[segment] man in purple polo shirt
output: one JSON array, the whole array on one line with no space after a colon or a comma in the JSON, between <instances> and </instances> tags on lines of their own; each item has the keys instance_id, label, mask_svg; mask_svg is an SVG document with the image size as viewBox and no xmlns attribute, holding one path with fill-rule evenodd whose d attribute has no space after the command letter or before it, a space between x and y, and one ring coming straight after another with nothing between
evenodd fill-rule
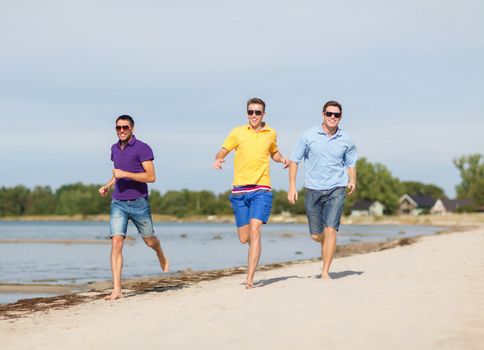
<instances>
[{"instance_id":1,"label":"man in purple polo shirt","mask_svg":"<svg viewBox=\"0 0 484 350\"><path fill-rule=\"evenodd\" d=\"M135 138L134 131L134 119L126 114L116 118L116 130L119 141L111 147L111 159L114 164L113 175L106 185L102 186L99 190L100 196L106 196L110 188L115 185L112 197L110 220L110 227L112 243L111 256L111 264L114 288L111 294L105 300L114 300L122 297L121 280L123 262L122 251L127 231L128 221L132 220L147 246L155 251L161 267L164 272L169 271L169 261L164 255L159 240L154 234L150 206L148 200L148 188L147 183L155 182L156 177L153 163L154 155L150 146Z\"/></svg>"}]
</instances>

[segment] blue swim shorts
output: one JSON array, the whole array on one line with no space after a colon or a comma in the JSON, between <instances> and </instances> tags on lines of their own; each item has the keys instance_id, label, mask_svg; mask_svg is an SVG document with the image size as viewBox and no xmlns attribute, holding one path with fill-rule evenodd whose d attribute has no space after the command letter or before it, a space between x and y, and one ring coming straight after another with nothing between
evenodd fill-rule
<instances>
[{"instance_id":1,"label":"blue swim shorts","mask_svg":"<svg viewBox=\"0 0 484 350\"><path fill-rule=\"evenodd\" d=\"M344 204L346 193L346 187L337 187L329 190L320 190L306 189L305 198L305 208L308 221L310 234L321 234L327 226L334 229L339 230L341 216L343 211Z\"/></svg>"},{"instance_id":2,"label":"blue swim shorts","mask_svg":"<svg viewBox=\"0 0 484 350\"><path fill-rule=\"evenodd\" d=\"M154 232L149 202L146 198L142 197L135 200L119 200L113 199L111 203L110 224L111 237L116 236L126 236L127 231L128 221L131 220L137 228L138 232L143 238L147 238L153 236Z\"/></svg>"},{"instance_id":3,"label":"blue swim shorts","mask_svg":"<svg viewBox=\"0 0 484 350\"><path fill-rule=\"evenodd\" d=\"M233 194L229 195L233 210L237 227L241 227L249 224L251 218L261 220L265 225L269 218L272 205L272 192L263 190L258 191Z\"/></svg>"}]
</instances>

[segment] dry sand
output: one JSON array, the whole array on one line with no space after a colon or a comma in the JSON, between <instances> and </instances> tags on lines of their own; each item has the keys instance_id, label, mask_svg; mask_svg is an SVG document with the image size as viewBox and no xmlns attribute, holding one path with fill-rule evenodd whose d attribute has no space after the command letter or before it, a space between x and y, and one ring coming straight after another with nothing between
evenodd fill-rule
<instances>
[{"instance_id":1,"label":"dry sand","mask_svg":"<svg viewBox=\"0 0 484 350\"><path fill-rule=\"evenodd\" d=\"M371 253L338 258L334 260L332 268L334 280L326 282L319 278L321 262L287 265L281 268L259 272L255 275L261 286L247 291L242 284L244 276L239 274L177 288L152 288L117 301L90 300L64 309L35 312L17 319L7 318L0 320L1 349L130 349L134 348L219 349L317 349L484 349L484 226L469 231L425 237L413 244Z\"/></svg>"}]
</instances>

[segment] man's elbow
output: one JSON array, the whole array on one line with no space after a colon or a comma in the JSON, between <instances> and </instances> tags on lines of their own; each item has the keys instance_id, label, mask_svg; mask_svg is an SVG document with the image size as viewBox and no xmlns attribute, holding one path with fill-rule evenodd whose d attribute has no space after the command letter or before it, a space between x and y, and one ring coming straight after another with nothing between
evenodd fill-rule
<instances>
[{"instance_id":1,"label":"man's elbow","mask_svg":"<svg viewBox=\"0 0 484 350\"><path fill-rule=\"evenodd\" d=\"M152 175L149 175L146 182L150 183L154 183L156 181L156 177L155 174L150 174Z\"/></svg>"}]
</instances>

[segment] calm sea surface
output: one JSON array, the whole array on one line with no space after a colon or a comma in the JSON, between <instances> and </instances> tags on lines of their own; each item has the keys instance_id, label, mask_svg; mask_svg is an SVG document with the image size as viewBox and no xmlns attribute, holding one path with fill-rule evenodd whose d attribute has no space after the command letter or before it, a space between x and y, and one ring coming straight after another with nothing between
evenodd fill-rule
<instances>
[{"instance_id":1,"label":"calm sea surface","mask_svg":"<svg viewBox=\"0 0 484 350\"><path fill-rule=\"evenodd\" d=\"M64 240L102 240L108 238L108 223L100 222L0 222L0 240L13 239L18 240L22 243L0 243L0 284L82 284L93 281L110 280L111 276L109 261L110 244L25 243L20 241L29 239ZM162 243L162 247L171 260L171 271L175 272L187 269L198 270L208 270L246 265L247 246L239 244L234 224L188 223L155 223L155 230ZM306 224L273 224L263 225L261 264L318 257L320 253L319 245L310 240ZM433 234L442 228L433 226L367 225L343 225L338 236L338 245L358 242L383 241L399 237L408 237ZM125 243L123 277L130 278L162 275L156 258L153 251L145 246L143 241L138 237L134 227L130 226L127 234L136 239ZM13 295L0 294L0 303L11 302Z\"/></svg>"}]
</instances>

